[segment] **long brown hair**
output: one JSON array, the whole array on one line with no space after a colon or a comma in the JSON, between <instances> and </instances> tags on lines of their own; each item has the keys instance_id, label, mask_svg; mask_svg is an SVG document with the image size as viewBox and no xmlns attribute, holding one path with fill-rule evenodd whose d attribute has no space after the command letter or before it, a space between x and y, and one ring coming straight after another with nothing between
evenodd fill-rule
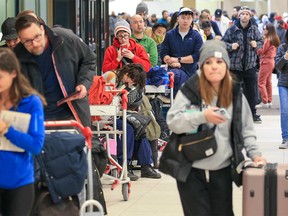
<instances>
[{"instance_id":1,"label":"long brown hair","mask_svg":"<svg viewBox=\"0 0 288 216\"><path fill-rule=\"evenodd\" d=\"M218 92L218 102L217 106L226 108L232 103L232 99L233 95L232 88L233 84L229 69L227 67L226 73L222 81L221 82ZM215 92L211 84L207 79L203 70L203 65L200 70L201 70L201 74L199 79L199 83L200 95L201 97L207 105L212 103Z\"/></svg>"},{"instance_id":2,"label":"long brown hair","mask_svg":"<svg viewBox=\"0 0 288 216\"><path fill-rule=\"evenodd\" d=\"M22 99L28 96L33 94L38 95L41 99L44 105L46 105L46 102L43 96L39 94L36 90L32 88L28 81L21 72L20 69L20 65L18 60L16 56L12 50L8 48L0 48L0 70L2 70L10 74L14 72L16 73L16 77L13 80L12 85L10 89L10 99L13 105L13 106L17 106Z\"/></svg>"},{"instance_id":3,"label":"long brown hair","mask_svg":"<svg viewBox=\"0 0 288 216\"><path fill-rule=\"evenodd\" d=\"M266 33L265 38L267 38L269 40L271 41L269 42L277 48L280 44L280 40L276 32L274 25L270 23L267 24L263 27L266 28L267 32L267 35Z\"/></svg>"}]
</instances>

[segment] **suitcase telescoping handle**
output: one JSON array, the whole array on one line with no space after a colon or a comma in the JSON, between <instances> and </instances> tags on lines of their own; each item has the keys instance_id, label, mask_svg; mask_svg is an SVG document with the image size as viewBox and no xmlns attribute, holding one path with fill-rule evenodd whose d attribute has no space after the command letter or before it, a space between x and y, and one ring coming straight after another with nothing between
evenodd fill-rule
<instances>
[{"instance_id":1,"label":"suitcase telescoping handle","mask_svg":"<svg viewBox=\"0 0 288 216\"><path fill-rule=\"evenodd\" d=\"M67 127L69 126L76 127L81 130L82 133L85 138L85 139L87 143L88 149L92 149L92 141L91 143L92 136L92 132L90 128L91 127L85 127L80 123L78 121L72 120L65 120L61 121L45 121L44 123L45 127Z\"/></svg>"}]
</instances>

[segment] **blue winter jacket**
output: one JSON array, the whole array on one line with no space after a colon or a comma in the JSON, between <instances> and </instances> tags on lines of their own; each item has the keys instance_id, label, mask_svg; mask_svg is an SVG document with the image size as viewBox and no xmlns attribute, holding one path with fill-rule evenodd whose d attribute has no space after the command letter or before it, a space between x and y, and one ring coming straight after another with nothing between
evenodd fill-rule
<instances>
[{"instance_id":1,"label":"blue winter jacket","mask_svg":"<svg viewBox=\"0 0 288 216\"><path fill-rule=\"evenodd\" d=\"M25 150L25 152L0 151L0 189L13 189L29 184L34 183L34 163L33 159L32 154L39 154L43 146L44 140L45 135L43 106L41 101L39 97L35 95L32 95L22 99L18 105L15 110L15 107L11 108L10 111L14 111L31 114L30 127L29 125L28 133L19 132L19 131L10 126L8 131L5 135L5 137L17 146Z\"/></svg>"},{"instance_id":2,"label":"blue winter jacket","mask_svg":"<svg viewBox=\"0 0 288 216\"><path fill-rule=\"evenodd\" d=\"M196 73L197 67L197 63L199 59L200 53L200 49L203 43L203 41L199 33L196 31L191 27L188 33L184 38L182 41L182 37L179 33L178 25L177 27L167 32L164 40L162 44L161 45L161 51L160 55L162 60L167 55L168 55L172 57L183 57L187 56L192 55L194 62L195 63L187 64L181 63L181 69L183 70L190 76Z\"/></svg>"}]
</instances>

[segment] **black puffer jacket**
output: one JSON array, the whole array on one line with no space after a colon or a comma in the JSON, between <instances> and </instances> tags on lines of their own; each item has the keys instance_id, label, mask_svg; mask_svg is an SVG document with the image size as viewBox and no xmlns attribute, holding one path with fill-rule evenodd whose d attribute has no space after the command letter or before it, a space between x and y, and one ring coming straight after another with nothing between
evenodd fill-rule
<instances>
[{"instance_id":1,"label":"black puffer jacket","mask_svg":"<svg viewBox=\"0 0 288 216\"><path fill-rule=\"evenodd\" d=\"M46 26L44 26L46 34L52 47L52 58L55 70L58 75L58 79L59 85L65 87L60 89L62 89L63 95L67 95L63 91L67 91L67 94L74 92L76 86L81 84L85 86L88 92L93 80L96 70L96 56L82 40L70 30L58 27L53 29L53 30ZM39 66L32 56L20 42L14 50L21 64L21 69L23 73L29 80L33 87L43 94L44 93L42 77ZM90 112L88 100L88 96L83 99L73 100L71 106L69 106L76 120L79 120L85 126L90 126Z\"/></svg>"}]
</instances>

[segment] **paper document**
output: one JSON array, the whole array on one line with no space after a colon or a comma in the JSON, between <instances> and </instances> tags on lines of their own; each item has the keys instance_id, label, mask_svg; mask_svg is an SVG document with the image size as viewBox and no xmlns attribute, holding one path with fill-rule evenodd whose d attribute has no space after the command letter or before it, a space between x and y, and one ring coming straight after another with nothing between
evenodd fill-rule
<instances>
[{"instance_id":1,"label":"paper document","mask_svg":"<svg viewBox=\"0 0 288 216\"><path fill-rule=\"evenodd\" d=\"M30 114L17 112L13 111L3 110L0 113L0 119L10 124L15 129L22 132L27 132L29 127L31 116ZM1 136L0 139L0 150L9 151L20 152L24 152L24 149L22 149L16 146L3 136Z\"/></svg>"}]
</instances>

